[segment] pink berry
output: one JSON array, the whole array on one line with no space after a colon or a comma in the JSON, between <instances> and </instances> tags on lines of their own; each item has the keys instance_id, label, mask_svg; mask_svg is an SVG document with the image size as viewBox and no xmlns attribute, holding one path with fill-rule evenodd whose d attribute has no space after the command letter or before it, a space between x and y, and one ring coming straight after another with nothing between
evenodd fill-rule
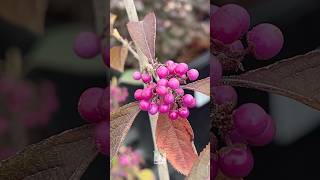
<instances>
[{"instance_id":1,"label":"pink berry","mask_svg":"<svg viewBox=\"0 0 320 180\"><path fill-rule=\"evenodd\" d=\"M216 86L220 80L222 76L222 67L219 61L216 57L217 56L211 56L210 71L211 87Z\"/></svg>"},{"instance_id":2,"label":"pink berry","mask_svg":"<svg viewBox=\"0 0 320 180\"><path fill-rule=\"evenodd\" d=\"M102 119L99 109L98 105L100 100L102 96L104 91L102 88L94 87L86 90L81 94L78 105L78 111L82 118L91 123L95 123L101 121Z\"/></svg>"},{"instance_id":3,"label":"pink berry","mask_svg":"<svg viewBox=\"0 0 320 180\"><path fill-rule=\"evenodd\" d=\"M173 88L171 89L175 89L179 88L180 84L178 80L175 78L171 78L168 82L168 87Z\"/></svg>"},{"instance_id":4,"label":"pink berry","mask_svg":"<svg viewBox=\"0 0 320 180\"><path fill-rule=\"evenodd\" d=\"M147 74L148 73L143 73L141 76L142 81L147 84L147 83L151 82L152 78L151 75Z\"/></svg>"},{"instance_id":5,"label":"pink berry","mask_svg":"<svg viewBox=\"0 0 320 180\"><path fill-rule=\"evenodd\" d=\"M161 66L157 68L156 72L159 78L165 78L169 75L169 71L165 66Z\"/></svg>"},{"instance_id":6,"label":"pink berry","mask_svg":"<svg viewBox=\"0 0 320 180\"><path fill-rule=\"evenodd\" d=\"M194 81L198 79L199 75L199 74L198 70L194 69L189 69L191 70L187 71L187 75L190 81Z\"/></svg>"},{"instance_id":7,"label":"pink berry","mask_svg":"<svg viewBox=\"0 0 320 180\"><path fill-rule=\"evenodd\" d=\"M164 98L164 103L168 104L172 104L174 102L174 98L173 94L169 93L165 95Z\"/></svg>"},{"instance_id":8,"label":"pink berry","mask_svg":"<svg viewBox=\"0 0 320 180\"><path fill-rule=\"evenodd\" d=\"M133 74L133 79L136 80L140 80L141 78L141 73L139 71L135 71Z\"/></svg>"},{"instance_id":9,"label":"pink berry","mask_svg":"<svg viewBox=\"0 0 320 180\"><path fill-rule=\"evenodd\" d=\"M237 93L233 87L231 86L223 85L225 86L221 86L213 87L213 100L216 104L221 105L226 104L230 104L235 106L237 103Z\"/></svg>"},{"instance_id":10,"label":"pink berry","mask_svg":"<svg viewBox=\"0 0 320 180\"><path fill-rule=\"evenodd\" d=\"M175 69L177 65L176 63L172 63L172 65L170 62L168 66L167 64L167 68L169 72L169 74L174 74L175 73Z\"/></svg>"},{"instance_id":11,"label":"pink berry","mask_svg":"<svg viewBox=\"0 0 320 180\"><path fill-rule=\"evenodd\" d=\"M267 125L267 119L268 117L266 113L263 108L262 109L259 105L252 103L248 103L242 105L235 110L233 114L234 125L238 132L246 137L250 137L258 135L262 133L265 129Z\"/></svg>"},{"instance_id":12,"label":"pink berry","mask_svg":"<svg viewBox=\"0 0 320 180\"><path fill-rule=\"evenodd\" d=\"M134 98L139 101L140 100L142 100L143 99L142 94L143 90L141 89L137 89L134 94Z\"/></svg>"},{"instance_id":13,"label":"pink berry","mask_svg":"<svg viewBox=\"0 0 320 180\"><path fill-rule=\"evenodd\" d=\"M165 104L161 104L158 109L160 113L167 113L168 112L170 107L168 106L170 105Z\"/></svg>"},{"instance_id":14,"label":"pink berry","mask_svg":"<svg viewBox=\"0 0 320 180\"><path fill-rule=\"evenodd\" d=\"M174 61L170 60L167 60L165 64L167 67L175 64Z\"/></svg>"},{"instance_id":15,"label":"pink berry","mask_svg":"<svg viewBox=\"0 0 320 180\"><path fill-rule=\"evenodd\" d=\"M150 113L148 114L155 115L158 111L158 105L155 103L151 103L148 111Z\"/></svg>"},{"instance_id":16,"label":"pink berry","mask_svg":"<svg viewBox=\"0 0 320 180\"><path fill-rule=\"evenodd\" d=\"M169 113L169 117L171 120L175 120L178 119L178 112L175 110L171 110Z\"/></svg>"},{"instance_id":17,"label":"pink berry","mask_svg":"<svg viewBox=\"0 0 320 180\"><path fill-rule=\"evenodd\" d=\"M143 90L141 94L141 95L144 100L148 100L152 97L153 93L151 88L147 88L143 89Z\"/></svg>"},{"instance_id":18,"label":"pink berry","mask_svg":"<svg viewBox=\"0 0 320 180\"><path fill-rule=\"evenodd\" d=\"M148 111L150 106L150 102L145 100L141 100L139 103L139 105L140 109L144 111Z\"/></svg>"},{"instance_id":19,"label":"pink berry","mask_svg":"<svg viewBox=\"0 0 320 180\"><path fill-rule=\"evenodd\" d=\"M270 143L273 139L275 135L276 129L276 127L271 117L269 116L268 115L267 122L267 126L264 131L260 134L256 136L250 137L247 138L248 141L250 145L257 146L264 146Z\"/></svg>"},{"instance_id":20,"label":"pink berry","mask_svg":"<svg viewBox=\"0 0 320 180\"><path fill-rule=\"evenodd\" d=\"M161 79L157 81L157 85L160 86L167 86L168 80L166 79Z\"/></svg>"},{"instance_id":21,"label":"pink berry","mask_svg":"<svg viewBox=\"0 0 320 180\"><path fill-rule=\"evenodd\" d=\"M226 175L233 178L242 178L248 176L251 171L253 168L254 160L252 155L250 151L245 145L241 144L235 144L235 145L222 148L219 152L219 166L221 171Z\"/></svg>"},{"instance_id":22,"label":"pink berry","mask_svg":"<svg viewBox=\"0 0 320 180\"><path fill-rule=\"evenodd\" d=\"M109 126L110 126L108 122L109 121L102 121L96 126L95 131L95 141L97 146L101 153L105 155L109 154L110 150L110 148L109 141L110 143Z\"/></svg>"},{"instance_id":23,"label":"pink berry","mask_svg":"<svg viewBox=\"0 0 320 180\"><path fill-rule=\"evenodd\" d=\"M98 36L93 32L80 32L76 37L73 48L76 55L82 58L88 59L91 58L95 57L100 51L100 40Z\"/></svg>"},{"instance_id":24,"label":"pink berry","mask_svg":"<svg viewBox=\"0 0 320 180\"><path fill-rule=\"evenodd\" d=\"M211 22L210 31L212 38L219 40L225 44L229 44L239 39L242 35L248 31L250 23L250 17L248 13L245 9L238 5L234 4L228 4L221 7L215 12L211 18Z\"/></svg>"},{"instance_id":25,"label":"pink berry","mask_svg":"<svg viewBox=\"0 0 320 180\"><path fill-rule=\"evenodd\" d=\"M184 94L184 90L182 88L178 88L177 90L176 88L176 93L181 96L185 95Z\"/></svg>"},{"instance_id":26,"label":"pink berry","mask_svg":"<svg viewBox=\"0 0 320 180\"><path fill-rule=\"evenodd\" d=\"M193 100L194 102L194 97L193 96L189 94L185 94L182 99L183 105L187 107L188 107L194 103Z\"/></svg>"},{"instance_id":27,"label":"pink berry","mask_svg":"<svg viewBox=\"0 0 320 180\"><path fill-rule=\"evenodd\" d=\"M194 98L191 103L186 107L190 108L194 108L196 105L196 99Z\"/></svg>"},{"instance_id":28,"label":"pink berry","mask_svg":"<svg viewBox=\"0 0 320 180\"><path fill-rule=\"evenodd\" d=\"M179 108L178 112L180 117L185 118L187 118L189 116L189 112L188 108L184 107L180 107L182 108Z\"/></svg>"},{"instance_id":29,"label":"pink berry","mask_svg":"<svg viewBox=\"0 0 320 180\"><path fill-rule=\"evenodd\" d=\"M261 60L265 60L269 59L273 57L279 53L283 46L284 40L283 34L279 28L271 24L265 23L255 26L247 35L247 40L249 47L251 47L252 52L256 59Z\"/></svg>"},{"instance_id":30,"label":"pink berry","mask_svg":"<svg viewBox=\"0 0 320 180\"><path fill-rule=\"evenodd\" d=\"M175 70L174 70L176 74L181 76L185 74L187 72L189 68L187 64L185 63L180 63L176 65Z\"/></svg>"},{"instance_id":31,"label":"pink berry","mask_svg":"<svg viewBox=\"0 0 320 180\"><path fill-rule=\"evenodd\" d=\"M149 84L148 84L147 88L153 89L158 85L156 83L152 82Z\"/></svg>"},{"instance_id":32,"label":"pink berry","mask_svg":"<svg viewBox=\"0 0 320 180\"><path fill-rule=\"evenodd\" d=\"M163 96L167 94L168 92L167 88L164 86L157 86L156 89L156 93L161 96Z\"/></svg>"}]
</instances>

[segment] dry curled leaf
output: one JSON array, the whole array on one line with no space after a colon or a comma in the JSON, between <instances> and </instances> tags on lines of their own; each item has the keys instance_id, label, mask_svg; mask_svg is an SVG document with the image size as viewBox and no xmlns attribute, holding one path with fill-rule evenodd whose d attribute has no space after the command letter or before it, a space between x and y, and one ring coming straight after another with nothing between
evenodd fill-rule
<instances>
[{"instance_id":1,"label":"dry curled leaf","mask_svg":"<svg viewBox=\"0 0 320 180\"><path fill-rule=\"evenodd\" d=\"M23 179L30 180L71 180L78 180L85 171L92 160L94 159L98 152L95 146L93 135L92 137L93 125L87 125L67 131L49 138L41 142L27 147L16 155L6 160L0 162L0 180L19 180Z\"/></svg>"},{"instance_id":2,"label":"dry curled leaf","mask_svg":"<svg viewBox=\"0 0 320 180\"><path fill-rule=\"evenodd\" d=\"M124 139L130 128L135 118L138 114L141 111L137 102L133 102L123 106L117 109L116 111L111 113L110 120L110 158L111 156L110 160L112 159L117 152Z\"/></svg>"},{"instance_id":3,"label":"dry curled leaf","mask_svg":"<svg viewBox=\"0 0 320 180\"><path fill-rule=\"evenodd\" d=\"M320 76L320 51L316 50L308 53L304 55L297 56L272 64L272 65L261 68L242 74L238 76L233 76L224 78L223 82L230 85L257 89L285 96L294 99L314 108L320 110L320 82L319 84Z\"/></svg>"},{"instance_id":4,"label":"dry curled leaf","mask_svg":"<svg viewBox=\"0 0 320 180\"><path fill-rule=\"evenodd\" d=\"M127 25L127 27L131 37L135 44L138 49L152 62L155 58L155 50L156 30L156 18L154 12L147 14L142 21L136 22L130 21Z\"/></svg>"},{"instance_id":5,"label":"dry curled leaf","mask_svg":"<svg viewBox=\"0 0 320 180\"><path fill-rule=\"evenodd\" d=\"M192 168L190 173L186 179L189 180L205 180L209 178L210 176L210 144L208 144L205 148L200 154L197 160L194 164Z\"/></svg>"},{"instance_id":6,"label":"dry curled leaf","mask_svg":"<svg viewBox=\"0 0 320 180\"><path fill-rule=\"evenodd\" d=\"M192 83L187 84L181 87L184 89L188 89L194 91L200 92L206 95L210 96L210 77L208 77L194 82Z\"/></svg>"},{"instance_id":7,"label":"dry curled leaf","mask_svg":"<svg viewBox=\"0 0 320 180\"><path fill-rule=\"evenodd\" d=\"M26 29L31 31L35 33L42 33L44 32L44 28L45 14L47 7L47 0L22 0L24 1L18 0L1 0L0 3L0 18L12 24Z\"/></svg>"},{"instance_id":8,"label":"dry curled leaf","mask_svg":"<svg viewBox=\"0 0 320 180\"><path fill-rule=\"evenodd\" d=\"M121 72L125 71L124 70L125 61L126 61L128 54L128 46L124 45L122 46L116 46L111 48L110 51L110 64L111 68L112 68Z\"/></svg>"},{"instance_id":9,"label":"dry curled leaf","mask_svg":"<svg viewBox=\"0 0 320 180\"><path fill-rule=\"evenodd\" d=\"M180 172L185 175L189 174L193 165L197 158L197 154L195 151L193 142L194 136L192 128L189 123L187 119L180 118L174 121L170 120L167 115L160 114L157 121L156 134L156 143L158 147L160 152L166 156L166 157L176 170Z\"/></svg>"}]
</instances>

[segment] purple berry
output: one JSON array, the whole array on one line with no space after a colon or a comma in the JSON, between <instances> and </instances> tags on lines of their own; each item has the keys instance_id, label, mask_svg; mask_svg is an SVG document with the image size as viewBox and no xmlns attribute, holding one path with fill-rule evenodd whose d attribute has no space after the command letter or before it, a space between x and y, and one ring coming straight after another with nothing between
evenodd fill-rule
<instances>
[{"instance_id":1,"label":"purple berry","mask_svg":"<svg viewBox=\"0 0 320 180\"><path fill-rule=\"evenodd\" d=\"M141 73L139 71L135 71L133 74L133 76L132 76L134 80L140 80L141 78Z\"/></svg>"},{"instance_id":2,"label":"purple berry","mask_svg":"<svg viewBox=\"0 0 320 180\"><path fill-rule=\"evenodd\" d=\"M187 64L185 63L180 63L176 65L175 70L174 70L177 75L181 76L185 74L188 70L189 68Z\"/></svg>"},{"instance_id":3,"label":"purple berry","mask_svg":"<svg viewBox=\"0 0 320 180\"><path fill-rule=\"evenodd\" d=\"M141 76L142 81L147 84L147 83L151 82L152 78L151 75L150 75L147 73L143 73Z\"/></svg>"},{"instance_id":4,"label":"purple berry","mask_svg":"<svg viewBox=\"0 0 320 180\"><path fill-rule=\"evenodd\" d=\"M176 93L181 96L185 95L184 94L184 90L182 88L178 88L177 90L176 88Z\"/></svg>"},{"instance_id":5,"label":"purple berry","mask_svg":"<svg viewBox=\"0 0 320 180\"><path fill-rule=\"evenodd\" d=\"M143 99L142 94L143 90L141 89L137 89L134 94L134 98L139 101Z\"/></svg>"},{"instance_id":6,"label":"purple berry","mask_svg":"<svg viewBox=\"0 0 320 180\"><path fill-rule=\"evenodd\" d=\"M210 7L210 17L214 16L212 15L220 8L218 6L214 5L211 4Z\"/></svg>"},{"instance_id":7,"label":"purple berry","mask_svg":"<svg viewBox=\"0 0 320 180\"><path fill-rule=\"evenodd\" d=\"M144 111L148 111L150 106L150 102L145 100L141 100L139 103L139 105L140 109Z\"/></svg>"},{"instance_id":8,"label":"purple berry","mask_svg":"<svg viewBox=\"0 0 320 180\"><path fill-rule=\"evenodd\" d=\"M172 75L175 73L175 69L177 65L176 63L168 63L170 64L166 63L168 64L167 67L168 71L169 69L169 74L173 74Z\"/></svg>"},{"instance_id":9,"label":"purple berry","mask_svg":"<svg viewBox=\"0 0 320 180\"><path fill-rule=\"evenodd\" d=\"M184 106L188 107L194 103L194 97L192 95L188 94L187 94L183 96L182 101Z\"/></svg>"},{"instance_id":10,"label":"purple berry","mask_svg":"<svg viewBox=\"0 0 320 180\"><path fill-rule=\"evenodd\" d=\"M171 110L169 113L169 117L171 120L175 120L178 119L178 112L175 110Z\"/></svg>"},{"instance_id":11,"label":"purple berry","mask_svg":"<svg viewBox=\"0 0 320 180\"><path fill-rule=\"evenodd\" d=\"M161 104L158 109L160 113L167 113L168 112L170 107L168 106L170 105L165 104Z\"/></svg>"},{"instance_id":12,"label":"purple berry","mask_svg":"<svg viewBox=\"0 0 320 180\"><path fill-rule=\"evenodd\" d=\"M95 141L98 148L101 153L105 155L108 155L110 151L110 147L109 142L110 142L109 127L108 121L102 121L96 126L95 131Z\"/></svg>"},{"instance_id":13,"label":"purple berry","mask_svg":"<svg viewBox=\"0 0 320 180\"><path fill-rule=\"evenodd\" d=\"M232 143L240 143L247 144L247 142L246 138L241 135L236 129L234 129L230 132L229 137Z\"/></svg>"},{"instance_id":14,"label":"purple berry","mask_svg":"<svg viewBox=\"0 0 320 180\"><path fill-rule=\"evenodd\" d=\"M141 95L144 100L148 100L152 97L153 93L151 88L147 88L143 89L143 90L141 94Z\"/></svg>"},{"instance_id":15,"label":"purple berry","mask_svg":"<svg viewBox=\"0 0 320 180\"><path fill-rule=\"evenodd\" d=\"M180 85L179 81L175 78L171 78L168 82L168 87L173 88L171 89L176 89L180 87Z\"/></svg>"},{"instance_id":16,"label":"purple berry","mask_svg":"<svg viewBox=\"0 0 320 180\"><path fill-rule=\"evenodd\" d=\"M164 86L157 86L156 89L156 93L161 96L163 96L167 94L168 92L167 88Z\"/></svg>"},{"instance_id":17,"label":"purple berry","mask_svg":"<svg viewBox=\"0 0 320 180\"><path fill-rule=\"evenodd\" d=\"M264 146L270 143L273 139L275 135L276 129L276 127L271 117L269 116L268 115L267 122L267 126L264 131L260 134L256 136L252 137L248 137L247 139L250 145L257 146Z\"/></svg>"},{"instance_id":18,"label":"purple berry","mask_svg":"<svg viewBox=\"0 0 320 180\"><path fill-rule=\"evenodd\" d=\"M98 36L93 32L80 32L76 37L74 44L74 51L77 56L87 59L95 57L100 51L100 40Z\"/></svg>"},{"instance_id":19,"label":"purple berry","mask_svg":"<svg viewBox=\"0 0 320 180\"><path fill-rule=\"evenodd\" d=\"M151 103L149 107L149 111L148 109L149 114L154 115L158 112L158 105L155 103Z\"/></svg>"},{"instance_id":20,"label":"purple berry","mask_svg":"<svg viewBox=\"0 0 320 180\"><path fill-rule=\"evenodd\" d=\"M234 125L238 132L246 137L250 137L258 135L262 133L265 129L267 125L267 119L268 117L266 113L263 108L262 109L259 105L252 103L248 103L242 105L235 110L233 114Z\"/></svg>"},{"instance_id":21,"label":"purple berry","mask_svg":"<svg viewBox=\"0 0 320 180\"><path fill-rule=\"evenodd\" d=\"M188 108L184 107L180 107L182 108L179 108L178 112L179 116L183 118L187 118L189 116L189 112Z\"/></svg>"},{"instance_id":22,"label":"purple berry","mask_svg":"<svg viewBox=\"0 0 320 180\"><path fill-rule=\"evenodd\" d=\"M234 42L228 46L231 53L238 53L238 54L243 52L244 51L244 47L241 41L239 40L238 40Z\"/></svg>"},{"instance_id":23,"label":"purple berry","mask_svg":"<svg viewBox=\"0 0 320 180\"><path fill-rule=\"evenodd\" d=\"M248 176L251 171L253 167L254 161L253 157L250 151L245 145L241 144L236 144L234 145L229 147L225 147L219 150L219 165L220 169L224 174L233 178L240 178Z\"/></svg>"},{"instance_id":24,"label":"purple berry","mask_svg":"<svg viewBox=\"0 0 320 180\"><path fill-rule=\"evenodd\" d=\"M225 86L221 86L213 87L213 100L216 104L220 105L227 104L232 104L234 107L237 103L237 93L233 87L231 86L223 85Z\"/></svg>"},{"instance_id":25,"label":"purple berry","mask_svg":"<svg viewBox=\"0 0 320 180\"><path fill-rule=\"evenodd\" d=\"M81 94L78 105L78 111L82 118L89 122L90 123L94 123L99 122L104 119L102 119L98 106L100 100L102 96L104 91L102 88L94 87L86 90Z\"/></svg>"},{"instance_id":26,"label":"purple berry","mask_svg":"<svg viewBox=\"0 0 320 180\"><path fill-rule=\"evenodd\" d=\"M191 70L187 71L187 75L190 81L194 81L198 79L199 75L199 74L198 70L194 69L189 69Z\"/></svg>"},{"instance_id":27,"label":"purple berry","mask_svg":"<svg viewBox=\"0 0 320 180\"><path fill-rule=\"evenodd\" d=\"M156 72L159 78L165 78L169 75L169 71L166 67L162 66L161 66L157 68Z\"/></svg>"},{"instance_id":28,"label":"purple berry","mask_svg":"<svg viewBox=\"0 0 320 180\"><path fill-rule=\"evenodd\" d=\"M265 60L269 59L273 57L279 53L283 46L284 40L283 34L279 28L271 24L265 23L255 26L247 35L247 40L249 47L251 47L252 52L256 59L261 60Z\"/></svg>"},{"instance_id":29,"label":"purple berry","mask_svg":"<svg viewBox=\"0 0 320 180\"><path fill-rule=\"evenodd\" d=\"M218 162L216 158L211 155L210 158L210 179L215 179L218 173Z\"/></svg>"},{"instance_id":30,"label":"purple berry","mask_svg":"<svg viewBox=\"0 0 320 180\"><path fill-rule=\"evenodd\" d=\"M167 60L165 64L166 66L170 66L175 64L174 61L170 60Z\"/></svg>"},{"instance_id":31,"label":"purple berry","mask_svg":"<svg viewBox=\"0 0 320 180\"><path fill-rule=\"evenodd\" d=\"M212 87L217 85L220 80L222 76L222 67L219 61L216 57L217 56L211 56L210 70L210 74L211 84Z\"/></svg>"},{"instance_id":32,"label":"purple berry","mask_svg":"<svg viewBox=\"0 0 320 180\"><path fill-rule=\"evenodd\" d=\"M174 98L173 94L169 93L165 95L164 98L164 103L167 104L172 104L174 102Z\"/></svg>"},{"instance_id":33,"label":"purple berry","mask_svg":"<svg viewBox=\"0 0 320 180\"><path fill-rule=\"evenodd\" d=\"M104 90L104 91L100 100L99 99L98 108L102 116L103 120L109 121L110 119L110 88L108 85Z\"/></svg>"},{"instance_id":34,"label":"purple berry","mask_svg":"<svg viewBox=\"0 0 320 180\"><path fill-rule=\"evenodd\" d=\"M238 5L234 4L228 4L221 7L215 12L211 18L210 35L215 39L219 40L225 44L229 44L239 39L242 35L248 31L250 23L250 17L248 13L245 9Z\"/></svg>"},{"instance_id":35,"label":"purple berry","mask_svg":"<svg viewBox=\"0 0 320 180\"><path fill-rule=\"evenodd\" d=\"M160 86L167 86L168 80L166 79L161 79L157 81L157 85Z\"/></svg>"}]
</instances>

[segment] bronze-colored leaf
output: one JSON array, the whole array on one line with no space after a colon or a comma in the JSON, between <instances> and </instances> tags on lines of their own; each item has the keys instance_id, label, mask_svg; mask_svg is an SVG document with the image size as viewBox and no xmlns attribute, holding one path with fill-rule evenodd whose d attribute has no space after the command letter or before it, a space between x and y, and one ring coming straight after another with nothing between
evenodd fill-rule
<instances>
[{"instance_id":1,"label":"bronze-colored leaf","mask_svg":"<svg viewBox=\"0 0 320 180\"><path fill-rule=\"evenodd\" d=\"M16 155L6 160L0 162L0 180L19 180L23 179L30 180L71 180L78 180L85 171L89 164L94 159L98 152L95 145L94 139L92 135L93 127L92 125L86 125L81 127L66 131L58 135L53 136L39 143L27 147Z\"/></svg>"},{"instance_id":2,"label":"bronze-colored leaf","mask_svg":"<svg viewBox=\"0 0 320 180\"><path fill-rule=\"evenodd\" d=\"M188 89L194 91L200 92L206 95L210 96L210 77L209 77L202 79L185 85L181 87L184 89Z\"/></svg>"},{"instance_id":3,"label":"bronze-colored leaf","mask_svg":"<svg viewBox=\"0 0 320 180\"><path fill-rule=\"evenodd\" d=\"M128 46L124 46L126 45L122 46L116 46L111 48L110 51L110 64L111 68L112 68L121 72L125 71L124 70L125 61L126 61L128 53Z\"/></svg>"},{"instance_id":4,"label":"bronze-colored leaf","mask_svg":"<svg viewBox=\"0 0 320 180\"><path fill-rule=\"evenodd\" d=\"M208 144L205 148L200 154L197 160L194 164L192 168L190 173L186 179L189 180L205 180L209 178L210 180L210 144Z\"/></svg>"},{"instance_id":5,"label":"bronze-colored leaf","mask_svg":"<svg viewBox=\"0 0 320 180\"><path fill-rule=\"evenodd\" d=\"M110 122L110 156L110 160L114 157L128 132L135 118L138 114L141 111L137 102L133 102L123 106L119 108L114 112L111 113Z\"/></svg>"},{"instance_id":6,"label":"bronze-colored leaf","mask_svg":"<svg viewBox=\"0 0 320 180\"><path fill-rule=\"evenodd\" d=\"M197 154L195 151L193 143L194 136L192 128L189 123L187 119L180 118L174 121L170 120L166 114L160 114L157 121L156 134L156 143L158 147L160 152L166 156L166 157L176 170L180 172L185 175L189 174L193 165L197 158Z\"/></svg>"},{"instance_id":7,"label":"bronze-colored leaf","mask_svg":"<svg viewBox=\"0 0 320 180\"><path fill-rule=\"evenodd\" d=\"M316 109L320 110L320 82L319 84L320 76L320 51L316 50L308 53L304 55L297 56L272 64L272 65L257 69L237 76L225 77L223 81L227 84L234 86L238 86L242 87L253 88L289 97L305 104Z\"/></svg>"},{"instance_id":8,"label":"bronze-colored leaf","mask_svg":"<svg viewBox=\"0 0 320 180\"><path fill-rule=\"evenodd\" d=\"M127 25L127 27L131 37L135 44L138 49L152 62L155 58L155 50L156 30L156 19L155 15L152 11L151 13L147 14L142 21L136 22L130 21Z\"/></svg>"},{"instance_id":9,"label":"bronze-colored leaf","mask_svg":"<svg viewBox=\"0 0 320 180\"><path fill-rule=\"evenodd\" d=\"M0 3L0 18L12 24L26 29L31 31L35 33L42 33L44 32L44 28L45 14L47 7L47 0L22 0L24 1L18 0L1 0Z\"/></svg>"}]
</instances>

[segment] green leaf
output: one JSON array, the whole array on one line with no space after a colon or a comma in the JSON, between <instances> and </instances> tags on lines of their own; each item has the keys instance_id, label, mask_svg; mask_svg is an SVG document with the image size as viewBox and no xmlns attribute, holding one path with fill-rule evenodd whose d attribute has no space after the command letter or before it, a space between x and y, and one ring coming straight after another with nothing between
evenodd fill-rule
<instances>
[{"instance_id":1,"label":"green leaf","mask_svg":"<svg viewBox=\"0 0 320 180\"><path fill-rule=\"evenodd\" d=\"M139 85L143 85L143 83L141 81L135 80L132 78L133 73L137 70L131 69L129 70L127 70L120 76L119 81L121 83L132 85L139 86Z\"/></svg>"}]
</instances>

